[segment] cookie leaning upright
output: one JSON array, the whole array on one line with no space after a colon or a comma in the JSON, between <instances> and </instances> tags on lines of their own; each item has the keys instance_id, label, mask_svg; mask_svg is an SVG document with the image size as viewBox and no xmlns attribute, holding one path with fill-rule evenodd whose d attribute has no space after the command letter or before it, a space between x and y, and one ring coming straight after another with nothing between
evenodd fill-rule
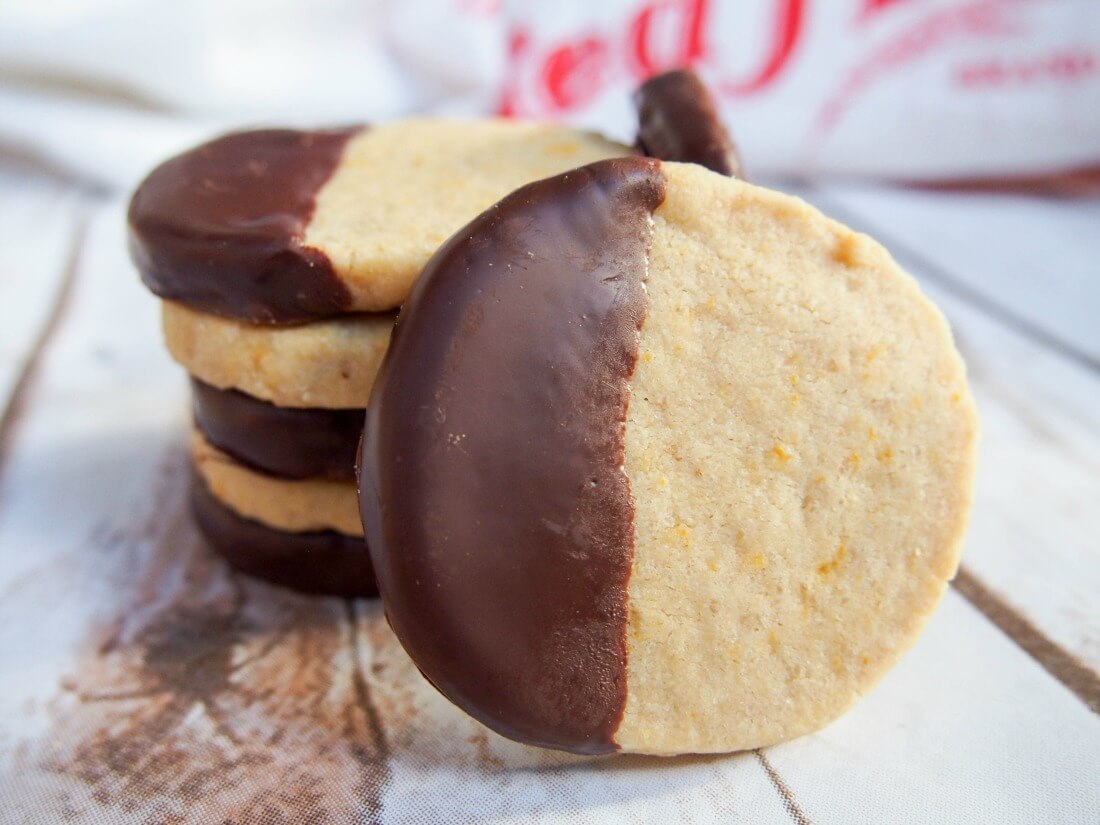
<instances>
[{"instance_id":1,"label":"cookie leaning upright","mask_svg":"<svg viewBox=\"0 0 1100 825\"><path fill-rule=\"evenodd\" d=\"M437 244L483 208L522 183L592 160L629 153L629 148L568 128L515 122L417 120L372 127L314 131L264 130L226 135L167 161L151 173L134 194L129 210L131 251L145 284L162 299L165 338L172 356L191 373L195 424L193 504L197 521L216 549L244 571L300 590L347 595L376 593L355 504L354 463L366 401L391 331L395 309Z\"/></svg>"},{"instance_id":2,"label":"cookie leaning upright","mask_svg":"<svg viewBox=\"0 0 1100 825\"><path fill-rule=\"evenodd\" d=\"M435 255L402 312L369 406L360 475L363 522L391 625L420 669L452 701L494 729L520 741L585 753L619 750L660 754L727 751L770 745L822 727L867 692L914 641L955 572L970 504L977 422L961 363L943 318L882 248L794 199L691 165L634 158L605 161L524 187L466 226Z\"/></svg>"}]
</instances>

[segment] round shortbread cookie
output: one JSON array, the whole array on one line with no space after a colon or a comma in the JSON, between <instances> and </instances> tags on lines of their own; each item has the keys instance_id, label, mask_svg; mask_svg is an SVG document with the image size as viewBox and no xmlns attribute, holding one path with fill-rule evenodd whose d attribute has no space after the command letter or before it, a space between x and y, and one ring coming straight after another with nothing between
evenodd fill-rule
<instances>
[{"instance_id":1,"label":"round shortbread cookie","mask_svg":"<svg viewBox=\"0 0 1100 825\"><path fill-rule=\"evenodd\" d=\"M218 389L192 377L191 381L193 421L206 440L238 462L262 473L293 479L324 478L336 480L354 480L354 469L363 426L364 410L297 409L276 406L235 390Z\"/></svg>"},{"instance_id":2,"label":"round shortbread cookie","mask_svg":"<svg viewBox=\"0 0 1100 825\"><path fill-rule=\"evenodd\" d=\"M349 597L370 597L378 595L369 556L362 539L330 530L303 532L288 532L275 529L238 514L217 499L200 477L195 476L192 487L192 508L198 525L213 548L234 567L251 576L305 593Z\"/></svg>"},{"instance_id":3,"label":"round shortbread cookie","mask_svg":"<svg viewBox=\"0 0 1100 825\"><path fill-rule=\"evenodd\" d=\"M294 323L355 311L386 311L399 306L427 259L446 238L488 206L521 185L597 160L631 154L631 148L567 126L500 119L470 120L413 119L357 129L311 132L268 130L227 135L163 163L135 191L129 211L131 253L145 283L154 293L198 310L259 323Z\"/></svg>"},{"instance_id":4,"label":"round shortbread cookie","mask_svg":"<svg viewBox=\"0 0 1100 825\"><path fill-rule=\"evenodd\" d=\"M172 357L194 376L218 389L235 389L278 406L292 408L356 409L365 407L378 368L387 347L395 316L391 313L354 315L291 327L275 327L247 323L189 309L183 305L165 300L162 304L162 323L167 346Z\"/></svg>"},{"instance_id":5,"label":"round shortbread cookie","mask_svg":"<svg viewBox=\"0 0 1100 825\"><path fill-rule=\"evenodd\" d=\"M914 642L956 570L972 496L977 418L947 322L880 245L825 217L801 201L693 166L635 158L603 162L525 187L483 214L440 248L402 310L368 410L360 473L363 521L390 623L418 667L452 701L497 731L521 741L579 752L721 752L771 745L822 727L868 691Z\"/></svg>"},{"instance_id":6,"label":"round shortbread cookie","mask_svg":"<svg viewBox=\"0 0 1100 825\"><path fill-rule=\"evenodd\" d=\"M287 532L309 532L332 530L348 536L359 537L363 536L355 483L324 479L290 480L262 474L240 464L208 443L198 431L192 431L191 450L195 471L218 501L239 515L275 529Z\"/></svg>"}]
</instances>

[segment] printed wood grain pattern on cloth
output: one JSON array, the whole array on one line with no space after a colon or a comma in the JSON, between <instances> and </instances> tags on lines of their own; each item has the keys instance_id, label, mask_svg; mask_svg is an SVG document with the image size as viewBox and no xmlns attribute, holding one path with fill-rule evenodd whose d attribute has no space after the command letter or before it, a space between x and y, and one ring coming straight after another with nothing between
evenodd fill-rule
<instances>
[{"instance_id":1,"label":"printed wood grain pattern on cloth","mask_svg":"<svg viewBox=\"0 0 1100 825\"><path fill-rule=\"evenodd\" d=\"M1095 507L1100 491L1100 376L1092 362L1100 348L1094 334L1057 296L1096 296L1079 276L1100 252L1090 232L1063 244L1066 221L1094 222L1097 208L1022 201L988 212L983 258L966 258L951 247L971 199L829 187L805 194L860 228L884 231L885 241L949 315L967 359L985 426L979 494L963 572L913 653L861 704L823 732L765 751L720 757L583 759L525 748L491 735L451 707L420 679L373 604L295 596L233 575L203 544L186 513L187 382L160 347L156 308L125 263L120 203L76 209L59 192L22 188L6 202L0 250L52 246L50 254L5 259L5 272L36 265L41 277L6 277L5 284L36 316L4 329L5 410L0 428L0 643L0 822L336 823L350 821L640 821L850 822L1081 822L1100 808L1094 768L1100 748L1096 671L1100 664ZM1044 307L1024 300L1011 288L1018 242L1005 228L1020 220L1064 262Z\"/></svg>"}]
</instances>

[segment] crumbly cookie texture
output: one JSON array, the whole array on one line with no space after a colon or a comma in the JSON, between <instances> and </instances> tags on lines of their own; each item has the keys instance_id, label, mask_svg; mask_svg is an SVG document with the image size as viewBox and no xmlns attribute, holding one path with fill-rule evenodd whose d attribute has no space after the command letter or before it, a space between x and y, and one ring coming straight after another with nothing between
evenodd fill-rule
<instances>
[{"instance_id":1,"label":"crumbly cookie texture","mask_svg":"<svg viewBox=\"0 0 1100 825\"><path fill-rule=\"evenodd\" d=\"M193 431L191 443L192 458L196 470L216 499L238 514L272 528L295 533L329 530L356 537L363 536L355 483L320 479L288 480L266 475L245 467L209 444L198 431Z\"/></svg>"},{"instance_id":2,"label":"crumbly cookie texture","mask_svg":"<svg viewBox=\"0 0 1100 825\"><path fill-rule=\"evenodd\" d=\"M666 162L667 198L655 214L648 275L648 312L642 329L625 430L625 468L636 505L634 562L628 586L627 703L615 740L623 751L666 753L728 751L769 745L818 729L836 717L870 689L914 642L956 570L971 503L978 418L946 320L879 244L836 223L797 199L684 165Z\"/></svg>"},{"instance_id":3,"label":"crumbly cookie texture","mask_svg":"<svg viewBox=\"0 0 1100 825\"><path fill-rule=\"evenodd\" d=\"M252 324L192 310L179 303L164 301L162 305L163 331L171 356L195 377L220 389L233 388L281 407L341 409L364 408L388 342L395 317L393 313L354 315L285 328Z\"/></svg>"},{"instance_id":4,"label":"crumbly cookie texture","mask_svg":"<svg viewBox=\"0 0 1100 825\"><path fill-rule=\"evenodd\" d=\"M400 306L426 261L446 239L486 208L521 185L599 160L631 154L631 148L591 133L557 125L498 119L463 121L411 119L370 127L349 141L337 170L317 194L315 211L303 238L304 245L322 250L352 293L351 309L366 311L388 310Z\"/></svg>"}]
</instances>

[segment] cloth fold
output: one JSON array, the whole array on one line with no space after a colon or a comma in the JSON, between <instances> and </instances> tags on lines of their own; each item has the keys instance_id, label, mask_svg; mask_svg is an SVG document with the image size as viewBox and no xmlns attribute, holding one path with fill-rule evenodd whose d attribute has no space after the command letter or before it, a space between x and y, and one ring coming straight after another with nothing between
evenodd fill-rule
<instances>
[{"instance_id":1,"label":"cloth fold","mask_svg":"<svg viewBox=\"0 0 1100 825\"><path fill-rule=\"evenodd\" d=\"M725 116L755 175L875 177L909 182L996 181L1060 174L1100 164L1100 6L1091 0L909 0L905 2L774 0L732 3L715 0L568 0L545 5L508 0L278 0L197 0L187 5L156 0L105 0L44 4L25 1L0 6L0 148L24 153L97 186L124 191L155 161L217 131L254 125L336 125L420 113L462 115L506 114L574 122L626 140L634 133L630 91L650 73L692 63L714 88Z\"/></svg>"}]
</instances>

